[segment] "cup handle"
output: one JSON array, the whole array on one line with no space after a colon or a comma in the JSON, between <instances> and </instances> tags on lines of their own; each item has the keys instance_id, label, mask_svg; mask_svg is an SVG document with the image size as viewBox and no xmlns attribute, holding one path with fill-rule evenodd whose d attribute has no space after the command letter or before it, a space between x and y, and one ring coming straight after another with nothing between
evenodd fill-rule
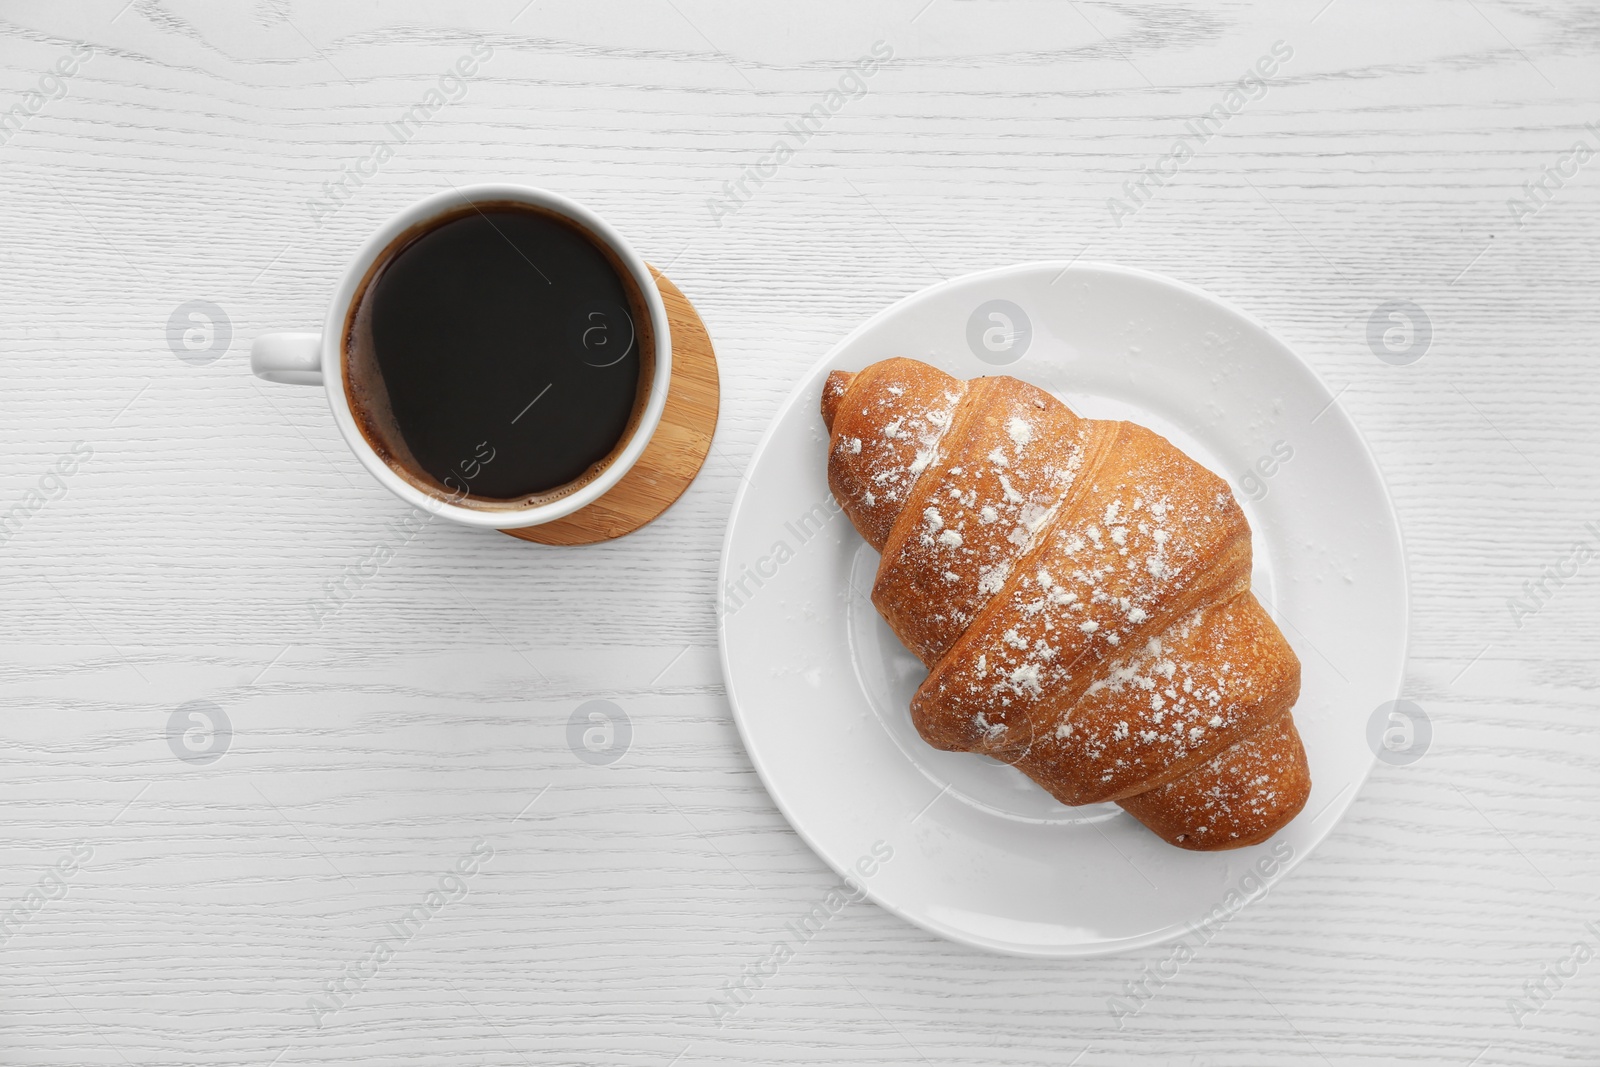
<instances>
[{"instance_id":1,"label":"cup handle","mask_svg":"<svg viewBox=\"0 0 1600 1067\"><path fill-rule=\"evenodd\" d=\"M264 335L256 338L251 345L251 369L255 375L265 380L287 384L321 386L324 382L321 366L322 337L319 333L285 332Z\"/></svg>"}]
</instances>

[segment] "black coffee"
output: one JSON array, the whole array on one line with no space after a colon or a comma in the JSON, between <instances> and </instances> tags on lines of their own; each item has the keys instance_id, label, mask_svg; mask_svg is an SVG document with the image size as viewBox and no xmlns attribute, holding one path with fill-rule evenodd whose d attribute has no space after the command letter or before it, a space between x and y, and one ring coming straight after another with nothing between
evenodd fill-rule
<instances>
[{"instance_id":1,"label":"black coffee","mask_svg":"<svg viewBox=\"0 0 1600 1067\"><path fill-rule=\"evenodd\" d=\"M394 467L451 495L503 502L576 487L599 473L630 436L647 396L652 347L644 302L614 254L573 222L533 207L502 203L465 209L401 240L369 277L352 316L346 344L346 388L365 436Z\"/></svg>"}]
</instances>

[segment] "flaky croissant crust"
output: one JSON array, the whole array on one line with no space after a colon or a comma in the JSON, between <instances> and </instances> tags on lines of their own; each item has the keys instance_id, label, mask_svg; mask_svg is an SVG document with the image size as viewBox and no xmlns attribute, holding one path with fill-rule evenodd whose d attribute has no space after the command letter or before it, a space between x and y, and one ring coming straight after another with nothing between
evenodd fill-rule
<instances>
[{"instance_id":1,"label":"flaky croissant crust","mask_svg":"<svg viewBox=\"0 0 1600 1067\"><path fill-rule=\"evenodd\" d=\"M1242 847L1268 838L1301 810L1311 789L1306 758L1290 712L1299 692L1300 661L1250 590L1251 548L1249 525L1225 483L1154 432L1132 423L1082 419L1050 394L1009 376L960 381L920 361L898 358L827 377L821 407L829 431L829 488L862 536L882 554L872 598L881 615L930 671L911 704L912 720L923 738L940 749L981 753L1013 764L1065 804L1116 801L1166 841L1197 851Z\"/></svg>"}]
</instances>

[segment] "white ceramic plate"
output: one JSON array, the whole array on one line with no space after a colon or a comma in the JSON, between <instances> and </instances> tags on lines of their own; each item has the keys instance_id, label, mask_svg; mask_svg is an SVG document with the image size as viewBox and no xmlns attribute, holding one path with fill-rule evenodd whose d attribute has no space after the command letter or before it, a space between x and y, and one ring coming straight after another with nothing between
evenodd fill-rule
<instances>
[{"instance_id":1,"label":"white ceramic plate","mask_svg":"<svg viewBox=\"0 0 1600 1067\"><path fill-rule=\"evenodd\" d=\"M1398 523L1376 464L1352 423L1308 366L1255 320L1198 289L1146 272L1111 266L1044 263L988 271L929 288L887 308L847 337L798 384L757 449L733 510L722 559L721 649L729 699L754 766L793 827L823 859L890 911L952 940L999 951L1039 956L1088 956L1150 945L1223 922L1309 854L1352 803L1374 760L1366 727L1379 706L1399 696L1407 636L1407 588ZM1303 813L1268 843L1231 852L1195 853L1168 846L1113 804L1064 807L1010 766L979 756L933 750L909 722L909 700L926 672L877 616L868 598L878 559L831 500L825 474L827 435L818 409L821 385L831 369L856 369L890 356L915 357L962 378L1003 372L1049 389L1084 416L1130 418L1158 431L1233 485L1254 533L1255 587L1302 660L1304 683L1294 713L1310 762L1314 790Z\"/></svg>"}]
</instances>

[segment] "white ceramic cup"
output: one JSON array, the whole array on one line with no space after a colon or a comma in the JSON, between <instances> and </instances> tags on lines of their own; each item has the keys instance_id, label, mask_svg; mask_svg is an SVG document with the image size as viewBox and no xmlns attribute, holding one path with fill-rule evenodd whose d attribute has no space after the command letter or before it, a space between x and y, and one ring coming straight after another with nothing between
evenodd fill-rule
<instances>
[{"instance_id":1,"label":"white ceramic cup","mask_svg":"<svg viewBox=\"0 0 1600 1067\"><path fill-rule=\"evenodd\" d=\"M256 338L251 347L251 371L267 381L324 387L335 420L349 447L379 482L408 503L437 515L471 526L499 529L525 528L558 519L590 504L615 486L640 457L661 420L671 376L671 340L664 302L647 265L622 236L596 214L561 195L537 188L510 184L483 184L441 192L418 202L393 217L368 238L347 265L334 292L320 333L271 333ZM400 238L431 220L473 205L508 201L528 204L566 217L610 249L630 275L650 314L654 353L646 405L624 448L599 475L575 490L550 501L522 507L483 507L453 502L461 498L429 491L400 475L376 453L359 428L346 393L343 370L343 335L351 308L371 267Z\"/></svg>"}]
</instances>

